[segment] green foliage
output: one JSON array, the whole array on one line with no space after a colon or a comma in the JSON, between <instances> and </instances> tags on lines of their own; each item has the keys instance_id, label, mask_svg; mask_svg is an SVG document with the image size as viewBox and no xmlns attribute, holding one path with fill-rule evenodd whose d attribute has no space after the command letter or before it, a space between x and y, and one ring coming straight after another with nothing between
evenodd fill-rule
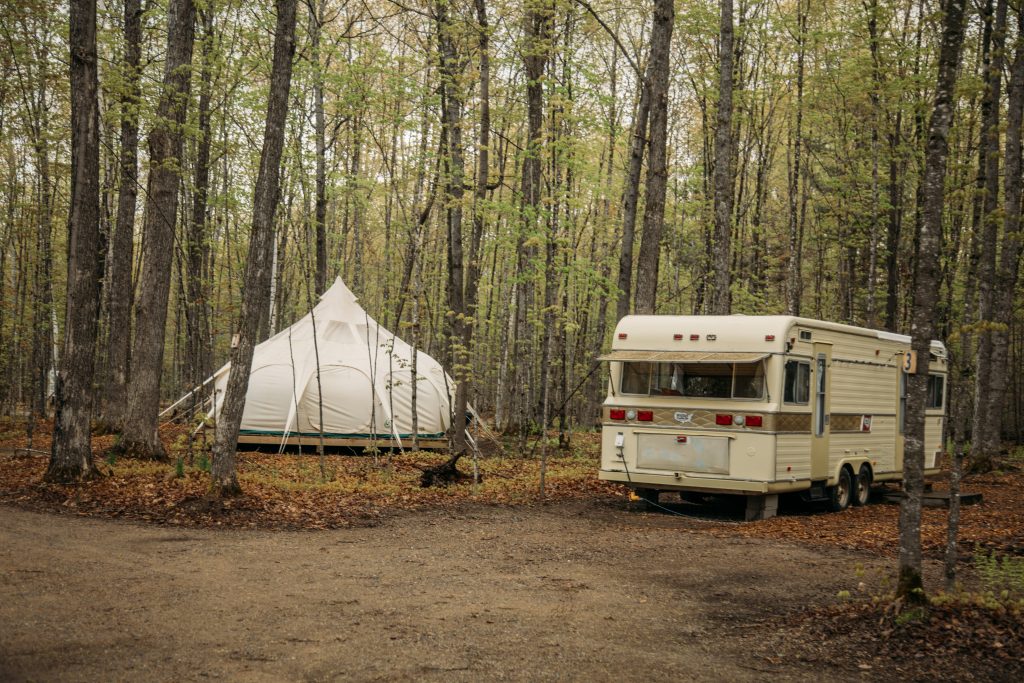
<instances>
[{"instance_id":1,"label":"green foliage","mask_svg":"<svg viewBox=\"0 0 1024 683\"><path fill-rule=\"evenodd\" d=\"M973 560L976 570L988 594L998 596L1004 600L1015 598L1024 599L1024 558L997 554L993 551L986 554L978 550L974 555Z\"/></svg>"}]
</instances>

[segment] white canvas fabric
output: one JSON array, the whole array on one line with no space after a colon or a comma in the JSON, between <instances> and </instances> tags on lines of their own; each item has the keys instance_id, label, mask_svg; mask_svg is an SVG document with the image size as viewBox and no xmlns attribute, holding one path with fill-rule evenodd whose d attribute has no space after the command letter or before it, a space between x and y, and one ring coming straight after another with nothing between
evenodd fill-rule
<instances>
[{"instance_id":1,"label":"white canvas fabric","mask_svg":"<svg viewBox=\"0 0 1024 683\"><path fill-rule=\"evenodd\" d=\"M294 434L316 436L320 434L322 394L322 424L326 438L394 437L402 441L412 436L412 347L369 317L343 282L338 278L309 315L255 347L240 434L267 437L268 443ZM419 437L440 437L448 428L455 384L435 359L422 352L417 352L417 407ZM214 415L218 414L230 371L230 362L214 374Z\"/></svg>"}]
</instances>

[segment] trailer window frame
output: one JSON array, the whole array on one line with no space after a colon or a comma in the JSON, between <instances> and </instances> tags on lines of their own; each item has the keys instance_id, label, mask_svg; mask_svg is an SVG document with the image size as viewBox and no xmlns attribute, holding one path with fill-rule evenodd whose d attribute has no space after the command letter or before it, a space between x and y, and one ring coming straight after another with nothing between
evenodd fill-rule
<instances>
[{"instance_id":1,"label":"trailer window frame","mask_svg":"<svg viewBox=\"0 0 1024 683\"><path fill-rule=\"evenodd\" d=\"M945 405L945 384L946 386L945 376L937 373L929 373L928 378L928 396L926 405L926 409L932 410L943 409Z\"/></svg>"},{"instance_id":2,"label":"trailer window frame","mask_svg":"<svg viewBox=\"0 0 1024 683\"><path fill-rule=\"evenodd\" d=\"M642 396L705 400L764 401L768 398L766 358L751 362L641 361L623 361L619 384L619 395ZM704 366L728 367L728 373L697 373L692 370ZM737 393L737 377L749 378L742 395ZM640 372L646 373L646 392L640 392ZM723 395L721 384L718 378L728 380L728 395ZM737 373L737 366L751 366L751 371ZM699 392L694 389L702 385L707 387ZM639 371L638 366L646 366L645 371ZM688 393L687 386L694 387ZM757 395L749 395L756 391Z\"/></svg>"},{"instance_id":3,"label":"trailer window frame","mask_svg":"<svg viewBox=\"0 0 1024 683\"><path fill-rule=\"evenodd\" d=\"M810 360L792 358L785 361L783 375L783 404L806 406L810 404L811 382L810 383L811 369Z\"/></svg>"}]
</instances>

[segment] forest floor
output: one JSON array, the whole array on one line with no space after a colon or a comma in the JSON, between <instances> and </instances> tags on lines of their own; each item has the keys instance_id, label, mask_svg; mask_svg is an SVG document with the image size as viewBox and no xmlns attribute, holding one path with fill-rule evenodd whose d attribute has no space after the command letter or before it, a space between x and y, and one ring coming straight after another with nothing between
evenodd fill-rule
<instances>
[{"instance_id":1,"label":"forest floor","mask_svg":"<svg viewBox=\"0 0 1024 683\"><path fill-rule=\"evenodd\" d=\"M241 499L218 503L205 498L208 477L198 456L191 466L104 459L109 437L97 438L97 460L106 476L76 488L40 484L46 455L13 453L26 445L17 425L0 425L0 680L190 680L220 677L241 680L699 679L1019 680L1024 674L1024 621L1020 609L1024 579L1024 475L1016 470L968 479L964 489L984 494L983 503L964 508L961 532L962 576L971 594L941 598L921 616L886 599L894 572L897 506L879 503L834 514L786 500L776 519L744 524L740 506L665 503L672 513L647 511L620 488L596 481L597 445L592 435L575 435L570 451L550 450L545 498L538 495L538 459L490 454L480 460L482 484L419 489L419 467L440 463L444 456L421 453L379 457L240 454ZM941 586L939 558L945 535L945 510L925 509L923 530L928 588ZM48 449L47 429L41 427L32 448Z\"/></svg>"}]
</instances>

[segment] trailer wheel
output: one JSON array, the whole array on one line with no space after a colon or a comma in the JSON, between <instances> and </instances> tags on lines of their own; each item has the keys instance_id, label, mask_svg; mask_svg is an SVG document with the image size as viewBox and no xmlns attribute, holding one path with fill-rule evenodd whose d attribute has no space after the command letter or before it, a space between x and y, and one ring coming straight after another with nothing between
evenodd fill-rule
<instances>
[{"instance_id":1,"label":"trailer wheel","mask_svg":"<svg viewBox=\"0 0 1024 683\"><path fill-rule=\"evenodd\" d=\"M846 509L850 504L853 492L853 483L851 474L849 468L843 467L840 471L839 478L836 486L829 487L827 490L829 503L829 509L834 512L838 512Z\"/></svg>"},{"instance_id":2,"label":"trailer wheel","mask_svg":"<svg viewBox=\"0 0 1024 683\"><path fill-rule=\"evenodd\" d=\"M852 504L856 506L862 506L867 504L870 496L870 490L872 479L872 474L870 466L866 463L861 465L859 472L853 483L854 485Z\"/></svg>"}]
</instances>

